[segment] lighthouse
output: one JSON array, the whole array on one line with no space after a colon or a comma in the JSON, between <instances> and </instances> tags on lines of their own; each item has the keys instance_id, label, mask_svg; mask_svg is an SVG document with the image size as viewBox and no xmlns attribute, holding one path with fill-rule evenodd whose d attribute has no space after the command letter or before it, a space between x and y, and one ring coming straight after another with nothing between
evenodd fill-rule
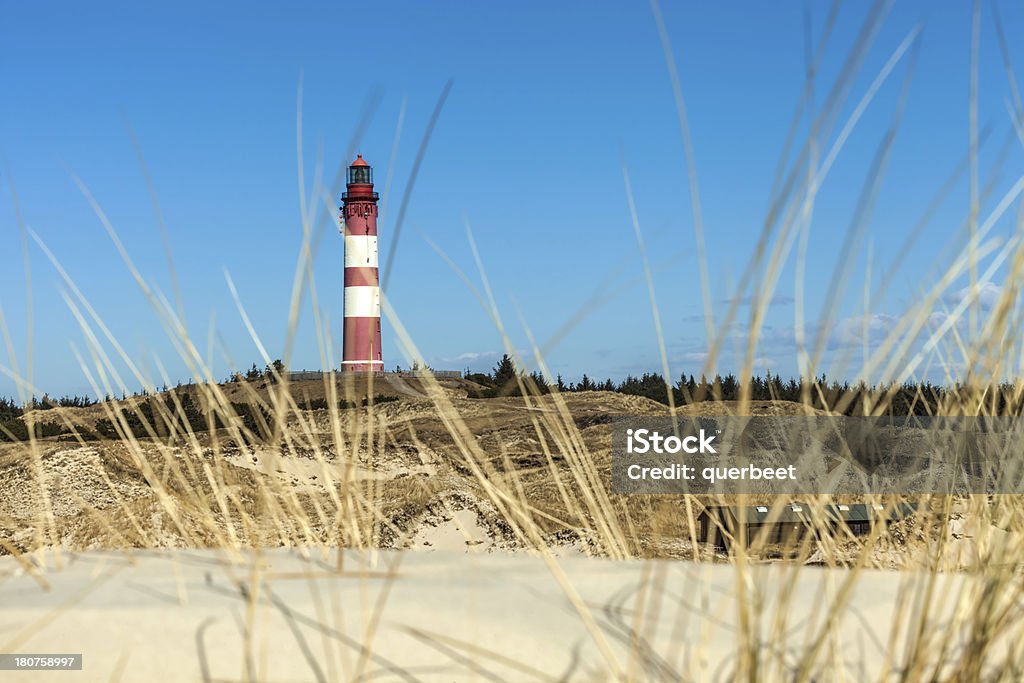
<instances>
[{"instance_id":1,"label":"lighthouse","mask_svg":"<svg viewBox=\"0 0 1024 683\"><path fill-rule=\"evenodd\" d=\"M380 310L380 294L378 272L377 204L379 196L373 189L372 167L359 155L348 169L347 190L342 196L343 204L340 208L344 239L344 319L342 372L383 372L381 345Z\"/></svg>"}]
</instances>

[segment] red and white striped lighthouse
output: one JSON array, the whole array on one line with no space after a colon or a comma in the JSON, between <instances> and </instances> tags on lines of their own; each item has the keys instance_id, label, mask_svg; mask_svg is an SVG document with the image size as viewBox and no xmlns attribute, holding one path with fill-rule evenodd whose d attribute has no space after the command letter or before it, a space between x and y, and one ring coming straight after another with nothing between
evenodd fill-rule
<instances>
[{"instance_id":1,"label":"red and white striped lighthouse","mask_svg":"<svg viewBox=\"0 0 1024 683\"><path fill-rule=\"evenodd\" d=\"M380 319L380 295L378 273L377 203L379 196L373 189L372 168L359 154L348 170L347 191L342 194L343 205L341 211L344 239L344 323L342 372L383 372Z\"/></svg>"}]
</instances>

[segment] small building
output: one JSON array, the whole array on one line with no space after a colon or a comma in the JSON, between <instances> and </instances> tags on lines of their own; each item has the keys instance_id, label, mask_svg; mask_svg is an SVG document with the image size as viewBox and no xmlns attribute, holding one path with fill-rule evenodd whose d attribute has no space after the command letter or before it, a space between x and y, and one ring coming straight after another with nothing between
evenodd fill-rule
<instances>
[{"instance_id":1,"label":"small building","mask_svg":"<svg viewBox=\"0 0 1024 683\"><path fill-rule=\"evenodd\" d=\"M831 504L817 509L817 520L809 507L800 503L792 503L782 506L775 505L735 506L711 506L702 511L697 520L698 541L726 551L735 543L748 547L753 545L793 547L800 544L808 535L827 530L834 532L846 532L856 535L867 535L878 521L898 521L913 515L917 510L917 505L906 503L884 506L880 504Z\"/></svg>"},{"instance_id":2,"label":"small building","mask_svg":"<svg viewBox=\"0 0 1024 683\"><path fill-rule=\"evenodd\" d=\"M291 371L287 373L288 381L293 382L301 381L322 380L324 375L323 371Z\"/></svg>"},{"instance_id":3,"label":"small building","mask_svg":"<svg viewBox=\"0 0 1024 683\"><path fill-rule=\"evenodd\" d=\"M428 373L437 379L462 379L462 371L456 370L437 370L429 368L424 370L414 371L387 372L386 374L404 378L416 379L422 377L424 373Z\"/></svg>"}]
</instances>

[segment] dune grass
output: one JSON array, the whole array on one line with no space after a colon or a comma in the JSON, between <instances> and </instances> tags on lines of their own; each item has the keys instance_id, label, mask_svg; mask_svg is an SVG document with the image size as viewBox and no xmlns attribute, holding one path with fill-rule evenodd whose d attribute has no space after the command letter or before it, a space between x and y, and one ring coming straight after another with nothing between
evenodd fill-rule
<instances>
[{"instance_id":1,"label":"dune grass","mask_svg":"<svg viewBox=\"0 0 1024 683\"><path fill-rule=\"evenodd\" d=\"M0 549L47 587L49 578L39 569L88 538L104 548L214 548L248 568L242 551L291 546L313 557L336 557L335 573L347 575L339 547L365 551L405 547L415 530L412 521L432 504L454 513L451 485L501 529L504 546L541 557L600 651L608 680L685 680L698 653L650 639L644 619L672 606L661 565L652 565L630 606L627 657L613 647L597 606L583 600L556 555L557 539L577 539L582 553L615 560L661 557L735 566L733 596L738 607L734 665L727 678L738 680L853 680L838 660L844 633L839 629L863 573L887 557L910 573L891 623L875 625L890 655L870 680L1018 680L1024 670L1021 566L1024 504L1019 496L920 497L921 518L897 531L878 525L868 537L809 535L781 565L786 581L769 606L753 580L769 548L738 544L727 557L700 546L695 519L708 500L694 497L623 497L611 493L607 454L592 432L576 426L577 397L540 391L528 376L520 377L519 398L481 401L483 416L466 414L466 403L429 372L420 374L418 409L439 425L440 437L403 417L404 403L341 409L344 400L358 406L380 378L325 374L323 389L327 409L309 412L283 373L263 388L245 380L226 388L213 377L210 361L184 324L180 307L147 284L85 183L77 182L193 375L188 389L167 391L150 415L140 415L133 399L103 402L93 411L112 425L118 436L59 444L34 437L0 450L0 466L24 474L30 506L20 518L0 518ZM913 73L919 30L908 32L856 103L850 93L885 18L887 4L876 2L836 82L823 89L814 76L831 31L809 53L806 89L796 111L755 250L724 315L713 310L691 130L667 28L653 3L684 139L709 344L708 375L727 346L742 294L753 293L740 378L751 376L763 322L784 263L797 263L797 362L807 378L823 369L830 319L809 339L802 297L807 245L818 189L879 87L904 68L903 93L844 238L845 260L830 287L837 297L847 289L901 120L902 107ZM877 348L866 349L859 368L852 358L834 358L832 367L886 387L916 378L939 357L951 389L940 415L1017 414L1024 399L1024 384L1005 381L1019 376L1024 355L1019 290L1024 262L1021 228L1023 176L1001 197L992 198L980 182L978 125L974 95L967 158L972 193L961 224L931 227L944 235L962 235L964 247L945 265ZM119 343L43 241L32 234L65 283L66 300L87 341L80 363L97 396L115 395L134 382L153 394L171 378L147 376ZM335 340L319 312L312 262L339 186L323 187L319 168L308 200L301 175L303 240L295 273L286 361L304 298L311 298L323 368L337 368ZM842 569L828 598L815 605L813 624L796 659L772 647L788 630L807 561ZM485 442L481 434L487 411L512 403L526 412L537 458L526 467L502 442ZM339 677L358 680L369 671L387 594L384 589L363 631L350 634L361 646ZM624 168L625 191L639 248L665 378L672 377L642 230ZM264 462L269 469L301 456L317 474L317 488L307 489L238 465L240 457ZM433 476L373 477L403 447L414 457L438 455ZM485 258L472 243L483 291L476 291L508 353L516 355L486 276ZM238 579L247 588L246 633L255 631L260 602L275 584L255 569ZM950 619L937 623L927 608L951 571L964 574ZM89 500L78 494L77 479L54 480L56 453L78 448L72 475L95 482ZM385 298L385 315L409 362L426 364L399 316ZM966 275L975 289L935 326L929 322L953 284ZM965 555L950 556L949 518L970 520L973 537ZM984 312L977 302L979 287L999 274L1005 281L997 304ZM543 349L526 327L532 347L520 366L534 365L550 380ZM41 393L9 352L22 399ZM265 363L271 362L229 277L228 285ZM485 670L492 658L519 660L523 653L477 652L467 656ZM51 413L82 438L81 414L57 408ZM994 237L994 225L1016 212L1016 230L1007 241ZM829 388L809 383L801 405L808 413ZM894 395L883 387L865 413L883 415ZM814 524L823 529L825 497L806 501ZM1023 110L1014 88L1011 113L1017 134L1024 138ZM884 295L885 281L873 292L865 285L865 312ZM747 415L752 403L746 382L734 412ZM380 566L390 582L402 582L398 561ZM209 429L186 418L185 396ZM806 139L798 139L799 120L811 120ZM822 90L828 94L815 109L812 94ZM439 117L449 83L431 120ZM240 416L241 403L259 408ZM978 55L978 30L970 52ZM335 608L325 596L324 614ZM742 495L723 502L747 503Z\"/></svg>"}]
</instances>

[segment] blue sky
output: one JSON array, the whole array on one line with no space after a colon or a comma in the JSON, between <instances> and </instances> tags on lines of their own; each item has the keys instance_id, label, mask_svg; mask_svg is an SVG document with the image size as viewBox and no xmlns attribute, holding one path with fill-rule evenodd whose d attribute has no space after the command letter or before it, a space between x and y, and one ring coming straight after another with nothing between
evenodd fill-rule
<instances>
[{"instance_id":1,"label":"blue sky","mask_svg":"<svg viewBox=\"0 0 1024 683\"><path fill-rule=\"evenodd\" d=\"M6 97L0 115L3 191L0 195L0 301L21 372L27 359L26 284L12 184L25 222L51 250L130 356L153 371L157 357L175 381L188 371L73 178L79 177L106 213L145 279L170 298L173 290L157 220L128 126L137 137L167 225L189 330L203 353L212 344L216 375L260 360L225 282L227 270L270 356L283 354L291 288L302 236L296 145L296 104L301 81L305 192L310 193L319 156L329 185L369 102L377 101L358 147L375 169L382 190L402 103L406 105L389 204L379 226L384 254L392 244L398 204L435 102L448 79L454 81L411 198L387 295L427 361L437 368L488 369L503 346L493 324L465 284L423 237L428 237L480 286L465 228L470 225L514 348L528 349L519 314L542 344L589 302L588 314L546 354L550 369L574 380L584 372L603 378L660 369L658 343L623 181L626 163L651 264L672 374L701 371L707 347L688 177L672 89L651 7L644 2L486 3L138 3L0 3L0 72ZM970 3L894 3L862 62L823 146L829 145L879 72L915 26L923 26L908 98L874 210L853 250L842 249L861 191L896 109L912 50L900 60L854 129L819 192L807 243L806 320L816 330L832 309L830 350L857 348L869 247L873 290L925 208L967 151L971 14ZM720 318L729 299L753 294L735 291L761 229L784 141L805 84L805 22L816 46L826 30L827 3L665 3L663 10L692 128L715 313ZM67 287L35 243L29 246L33 319L32 381L53 394L90 391L73 349L88 355L88 342L62 296ZM871 308L870 329L881 334L909 307L962 242L969 187L962 176ZM992 185L982 213L989 211L1022 174L1021 146L1015 140L999 155L1012 125L1007 110L1010 91L996 40L992 4L984 3L981 24L979 121L993 130L980 156L981 181ZM784 375L798 371L793 343L795 272L792 253L779 277L758 358ZM840 8L817 74L814 102L818 112L856 42L869 4L848 2ZM341 321L341 240L329 224L314 259L318 301L337 339ZM298 329L291 367L319 368L320 358L308 299ZM827 287L839 262L853 261L845 294L830 308ZM998 7L1008 37L1024 32L1024 12L1007 2ZM406 365L389 322L383 323L386 366ZM715 369L739 369L730 341ZM1011 61L1024 68L1024 48L1011 38ZM16 393L12 379L0 372L0 395ZM1013 222L1003 219L994 233L1010 235ZM802 117L799 140L807 138L809 116ZM15 367L5 350L0 367Z\"/></svg>"}]
</instances>

